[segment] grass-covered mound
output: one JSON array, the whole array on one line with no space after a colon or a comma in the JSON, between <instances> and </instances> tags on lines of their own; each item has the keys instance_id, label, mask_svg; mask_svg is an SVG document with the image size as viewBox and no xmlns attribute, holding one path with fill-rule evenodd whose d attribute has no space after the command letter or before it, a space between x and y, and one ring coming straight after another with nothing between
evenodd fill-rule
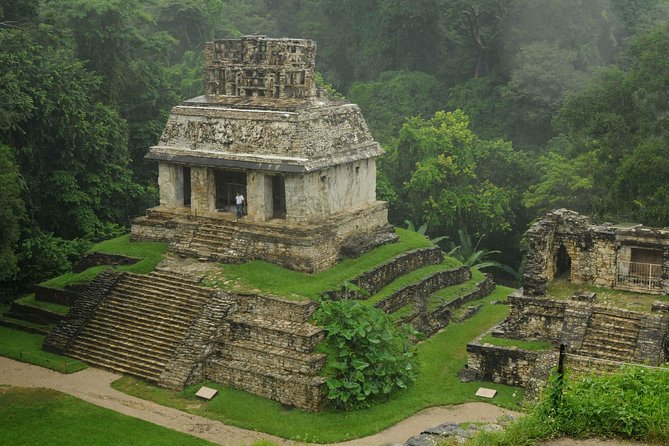
<instances>
[{"instance_id":1,"label":"grass-covered mound","mask_svg":"<svg viewBox=\"0 0 669 446\"><path fill-rule=\"evenodd\" d=\"M164 257L167 247L166 243L158 242L130 242L130 233L119 237L101 242L93 246L87 253L92 253L96 252L110 254L116 254L140 259L138 262L131 265L114 266L108 265L102 265L89 268L79 273L68 273L43 282L41 285L49 287L62 289L66 286L88 283L103 271L109 269L113 269L117 271L126 271L141 274L146 274L154 270L156 266Z\"/></svg>"},{"instance_id":2,"label":"grass-covered mound","mask_svg":"<svg viewBox=\"0 0 669 446\"><path fill-rule=\"evenodd\" d=\"M232 288L238 291L260 291L264 293L295 299L318 298L324 291L336 289L344 282L352 279L394 257L412 249L429 247L433 244L422 235L415 232L397 228L396 231L400 241L381 246L354 259L347 259L324 271L313 274L309 274L288 269L278 265L263 261L252 261L241 264L222 264L219 271L205 278L205 283L210 286L215 286L228 289Z\"/></svg>"},{"instance_id":3,"label":"grass-covered mound","mask_svg":"<svg viewBox=\"0 0 669 446\"><path fill-rule=\"evenodd\" d=\"M44 335L35 334L11 329L6 327L0 326L0 356L2 356L37 365L65 373L70 373L84 369L88 366L80 361L67 357L44 351L41 349L44 339Z\"/></svg>"},{"instance_id":4,"label":"grass-covered mound","mask_svg":"<svg viewBox=\"0 0 669 446\"><path fill-rule=\"evenodd\" d=\"M220 395L208 402L199 401L194 395L199 385L177 393L155 387L141 381L126 377L114 383L113 387L124 392L168 406L238 426L284 437L316 442L338 442L373 434L390 426L427 407L482 400L474 395L480 385L497 389L498 394L493 402L501 406L518 409L518 402L522 397L522 389L482 382L460 383L457 372L467 363L466 345L484 331L503 320L508 315L508 306L491 303L505 298L512 290L499 286L492 294L478 301L484 304L477 314L463 322L447 326L444 330L416 346L418 368L419 372L413 385L394 394L386 401L369 407L348 411L339 411L331 408L319 413L311 413L287 407L275 402L241 391L210 383L209 386L219 389Z\"/></svg>"},{"instance_id":5,"label":"grass-covered mound","mask_svg":"<svg viewBox=\"0 0 669 446\"><path fill-rule=\"evenodd\" d=\"M99 446L112 445L149 445L214 445L212 443L107 409L99 407L68 395L52 390L9 387L0 387L0 421L1 443L7 445L41 446L46 444Z\"/></svg>"},{"instance_id":6,"label":"grass-covered mound","mask_svg":"<svg viewBox=\"0 0 669 446\"><path fill-rule=\"evenodd\" d=\"M664 445L669 444L669 374L669 368L645 368L641 366L625 366L616 373L598 376L587 376L563 382L553 379L543 399L529 415L512 424L503 432L482 434L466 444L473 446L521 446L535 444L539 440L566 436L574 438L619 438ZM559 388L563 388L562 396L558 398Z\"/></svg>"}]
</instances>

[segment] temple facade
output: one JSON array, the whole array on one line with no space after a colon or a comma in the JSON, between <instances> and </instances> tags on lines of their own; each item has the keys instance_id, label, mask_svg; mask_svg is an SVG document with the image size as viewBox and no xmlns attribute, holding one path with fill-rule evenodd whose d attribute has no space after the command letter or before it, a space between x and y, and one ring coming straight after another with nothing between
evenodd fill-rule
<instances>
[{"instance_id":1,"label":"temple facade","mask_svg":"<svg viewBox=\"0 0 669 446\"><path fill-rule=\"evenodd\" d=\"M240 39L219 40L207 44L205 51L205 95L188 100L173 109L158 144L151 148L146 157L157 162L159 171L160 205L147 211L147 215L135 220L132 230L134 240L158 240L168 242L172 250L182 254L221 261L266 260L295 269L311 272L333 266L345 246L366 244L365 250L392 239L394 235L387 221L387 204L376 200L376 157L383 154L382 147L372 138L358 106L330 99L315 87L315 43L309 40L293 39L271 39L264 36L247 36ZM241 220L235 214L235 197L239 192L244 196L246 204Z\"/></svg>"}]
</instances>

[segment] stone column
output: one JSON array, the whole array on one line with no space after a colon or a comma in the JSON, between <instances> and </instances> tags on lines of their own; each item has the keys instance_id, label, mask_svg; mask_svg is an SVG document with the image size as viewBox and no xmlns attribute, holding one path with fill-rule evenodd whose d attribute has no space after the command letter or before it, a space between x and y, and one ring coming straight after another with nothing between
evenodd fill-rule
<instances>
[{"instance_id":1,"label":"stone column","mask_svg":"<svg viewBox=\"0 0 669 446\"><path fill-rule=\"evenodd\" d=\"M247 201L248 205L247 212L247 216L251 221L262 222L271 219L273 215L272 190L272 177L258 172L249 172L247 175Z\"/></svg>"},{"instance_id":2,"label":"stone column","mask_svg":"<svg viewBox=\"0 0 669 446\"><path fill-rule=\"evenodd\" d=\"M193 214L211 212L215 212L216 208L216 188L214 170L209 167L198 167L192 166L191 171L192 197L191 202L191 209Z\"/></svg>"},{"instance_id":3,"label":"stone column","mask_svg":"<svg viewBox=\"0 0 669 446\"><path fill-rule=\"evenodd\" d=\"M160 206L169 208L184 207L184 198L183 193L184 189L183 184L183 170L182 166L161 162L159 164L159 174L158 179L160 198Z\"/></svg>"}]
</instances>

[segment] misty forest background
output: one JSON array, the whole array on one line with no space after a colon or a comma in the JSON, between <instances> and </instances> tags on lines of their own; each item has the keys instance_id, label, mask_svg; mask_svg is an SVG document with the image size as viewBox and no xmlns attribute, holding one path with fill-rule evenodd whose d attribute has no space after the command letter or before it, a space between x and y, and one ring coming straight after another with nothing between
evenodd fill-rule
<instances>
[{"instance_id":1,"label":"misty forest background","mask_svg":"<svg viewBox=\"0 0 669 446\"><path fill-rule=\"evenodd\" d=\"M388 151L379 163L378 197L389 202L391 223L404 227L407 219L417 227L427 223L429 236L445 235L457 245L461 229L488 249L501 250L498 260L519 268L522 235L529 223L551 208L567 207L592 216L597 221L634 221L655 226L669 226L669 0L18 0L0 0L0 299L7 299L44 279L66 271L93 242L126 232L130 219L157 203L156 165L142 160L149 146L156 144L171 107L203 92L203 42L255 33L317 40L317 67L321 86L360 106L374 136Z\"/></svg>"}]
</instances>

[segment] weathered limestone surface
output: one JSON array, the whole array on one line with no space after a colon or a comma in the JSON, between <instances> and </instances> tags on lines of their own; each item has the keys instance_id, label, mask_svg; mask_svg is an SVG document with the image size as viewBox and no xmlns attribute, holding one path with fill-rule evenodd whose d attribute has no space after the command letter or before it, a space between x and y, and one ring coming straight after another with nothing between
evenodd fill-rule
<instances>
[{"instance_id":1,"label":"weathered limestone surface","mask_svg":"<svg viewBox=\"0 0 669 446\"><path fill-rule=\"evenodd\" d=\"M500 384L525 387L530 381L533 376L535 364L536 364L541 352L523 350L513 347L496 346L474 342L467 345L467 369L477 372L471 380L491 381Z\"/></svg>"}]
</instances>

